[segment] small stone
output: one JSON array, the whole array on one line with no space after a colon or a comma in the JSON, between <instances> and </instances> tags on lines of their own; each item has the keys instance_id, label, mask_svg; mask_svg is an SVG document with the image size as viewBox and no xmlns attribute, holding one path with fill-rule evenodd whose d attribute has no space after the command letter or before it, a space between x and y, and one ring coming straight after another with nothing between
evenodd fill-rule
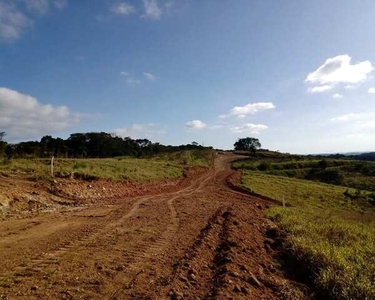
<instances>
[{"instance_id":1,"label":"small stone","mask_svg":"<svg viewBox=\"0 0 375 300\"><path fill-rule=\"evenodd\" d=\"M248 276L246 281L251 284L255 286L260 287L262 286L258 279L256 278L254 274L250 273L250 276Z\"/></svg>"},{"instance_id":2,"label":"small stone","mask_svg":"<svg viewBox=\"0 0 375 300\"><path fill-rule=\"evenodd\" d=\"M229 275L236 278L236 277L240 277L240 274L238 272L232 271L234 272L230 272Z\"/></svg>"},{"instance_id":3,"label":"small stone","mask_svg":"<svg viewBox=\"0 0 375 300\"><path fill-rule=\"evenodd\" d=\"M124 266L120 265L116 267L115 270L120 272L123 271L124 271Z\"/></svg>"},{"instance_id":4,"label":"small stone","mask_svg":"<svg viewBox=\"0 0 375 300\"><path fill-rule=\"evenodd\" d=\"M240 287L237 285L235 285L233 289L234 292L239 293L241 292L241 287Z\"/></svg>"},{"instance_id":5,"label":"small stone","mask_svg":"<svg viewBox=\"0 0 375 300\"><path fill-rule=\"evenodd\" d=\"M169 293L170 299L173 300L179 300L183 299L184 296L183 293L180 292L176 290L171 290Z\"/></svg>"},{"instance_id":6,"label":"small stone","mask_svg":"<svg viewBox=\"0 0 375 300\"><path fill-rule=\"evenodd\" d=\"M248 270L247 266L246 266L242 264L240 265L239 266L240 270L247 271L248 271Z\"/></svg>"},{"instance_id":7,"label":"small stone","mask_svg":"<svg viewBox=\"0 0 375 300\"><path fill-rule=\"evenodd\" d=\"M190 274L189 277L190 280L195 281L196 280L196 276L194 274Z\"/></svg>"}]
</instances>

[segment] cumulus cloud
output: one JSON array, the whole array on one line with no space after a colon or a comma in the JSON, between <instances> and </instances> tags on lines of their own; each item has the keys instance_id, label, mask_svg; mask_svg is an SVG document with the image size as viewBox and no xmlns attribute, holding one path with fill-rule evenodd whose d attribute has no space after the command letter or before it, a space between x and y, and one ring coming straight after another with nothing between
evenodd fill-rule
<instances>
[{"instance_id":1,"label":"cumulus cloud","mask_svg":"<svg viewBox=\"0 0 375 300\"><path fill-rule=\"evenodd\" d=\"M237 106L231 109L228 115L232 115L240 117L240 118L245 116L252 115L253 115L261 111L267 110L275 108L274 104L270 102L261 102L257 103L250 103L244 106Z\"/></svg>"},{"instance_id":2,"label":"cumulus cloud","mask_svg":"<svg viewBox=\"0 0 375 300\"><path fill-rule=\"evenodd\" d=\"M7 136L12 140L39 138L43 135L50 134L63 131L79 123L83 116L82 114L72 112L65 106L56 106L49 104L41 104L36 98L5 87L0 87L0 128L7 133Z\"/></svg>"},{"instance_id":3,"label":"cumulus cloud","mask_svg":"<svg viewBox=\"0 0 375 300\"><path fill-rule=\"evenodd\" d=\"M151 123L148 123L144 124L134 124L128 127L119 128L113 131L116 135L123 137L130 137L135 139L140 138L145 138L152 139L156 136L164 135L166 132L164 128L157 124Z\"/></svg>"},{"instance_id":4,"label":"cumulus cloud","mask_svg":"<svg viewBox=\"0 0 375 300\"><path fill-rule=\"evenodd\" d=\"M126 2L121 2L114 4L110 9L110 11L116 14L121 15L128 15L132 14L136 12L136 10L134 6Z\"/></svg>"},{"instance_id":5,"label":"cumulus cloud","mask_svg":"<svg viewBox=\"0 0 375 300\"><path fill-rule=\"evenodd\" d=\"M33 25L33 21L30 17L26 16L27 13L33 17L45 15L51 8L55 8L61 10L67 6L67 0L20 0L18 1L0 1L0 40L5 41L13 41L18 39L25 30Z\"/></svg>"},{"instance_id":6,"label":"cumulus cloud","mask_svg":"<svg viewBox=\"0 0 375 300\"><path fill-rule=\"evenodd\" d=\"M368 93L373 94L375 94L375 88L369 88Z\"/></svg>"},{"instance_id":7,"label":"cumulus cloud","mask_svg":"<svg viewBox=\"0 0 375 300\"><path fill-rule=\"evenodd\" d=\"M156 80L156 76L153 74L149 72L143 72L143 74L146 78L147 79L152 81Z\"/></svg>"},{"instance_id":8,"label":"cumulus cloud","mask_svg":"<svg viewBox=\"0 0 375 300\"><path fill-rule=\"evenodd\" d=\"M307 90L311 93L321 93L332 89L334 87L327 85L323 85L325 86L318 86L310 88Z\"/></svg>"},{"instance_id":9,"label":"cumulus cloud","mask_svg":"<svg viewBox=\"0 0 375 300\"><path fill-rule=\"evenodd\" d=\"M157 1L158 0L143 0L144 10L144 15L143 13L142 17L145 18L153 20L159 20L163 12L162 8L159 5Z\"/></svg>"},{"instance_id":10,"label":"cumulus cloud","mask_svg":"<svg viewBox=\"0 0 375 300\"><path fill-rule=\"evenodd\" d=\"M202 129L207 127L207 124L199 120L192 120L194 121L190 121L185 124L186 127L190 129Z\"/></svg>"},{"instance_id":11,"label":"cumulus cloud","mask_svg":"<svg viewBox=\"0 0 375 300\"><path fill-rule=\"evenodd\" d=\"M229 129L234 133L243 133L258 134L262 131L268 128L268 126L261 124L255 124L250 123L240 126L234 126Z\"/></svg>"},{"instance_id":12,"label":"cumulus cloud","mask_svg":"<svg viewBox=\"0 0 375 300\"><path fill-rule=\"evenodd\" d=\"M27 28L32 25L32 21L27 17L23 13L17 9L16 5L13 3L0 2L0 40L7 41L11 41L15 40L19 38L23 30Z\"/></svg>"},{"instance_id":13,"label":"cumulus cloud","mask_svg":"<svg viewBox=\"0 0 375 300\"><path fill-rule=\"evenodd\" d=\"M370 61L359 62L355 64L351 64L351 57L348 55L340 55L335 57L327 59L323 65L322 65L316 70L308 75L305 81L308 83L316 85L328 85L333 86L340 83L355 84L363 81L367 79L369 74L373 71L373 67Z\"/></svg>"},{"instance_id":14,"label":"cumulus cloud","mask_svg":"<svg viewBox=\"0 0 375 300\"><path fill-rule=\"evenodd\" d=\"M343 95L338 93L337 93L332 96L334 99L338 99L343 97Z\"/></svg>"}]
</instances>

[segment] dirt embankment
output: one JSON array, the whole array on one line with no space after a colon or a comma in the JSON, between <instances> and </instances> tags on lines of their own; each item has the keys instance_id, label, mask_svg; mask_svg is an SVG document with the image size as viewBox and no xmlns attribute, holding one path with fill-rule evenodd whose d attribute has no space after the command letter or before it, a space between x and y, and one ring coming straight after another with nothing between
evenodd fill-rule
<instances>
[{"instance_id":1,"label":"dirt embankment","mask_svg":"<svg viewBox=\"0 0 375 300\"><path fill-rule=\"evenodd\" d=\"M73 179L59 178L52 182L36 182L23 179L16 177L0 177L0 219L29 217L41 214L72 209L105 202L108 203L121 199L145 195L150 195L176 191L188 185L191 180L207 171L207 168L197 167L193 167L184 169L184 177L177 179L154 181L133 182L127 181L118 181L106 179L102 179L89 181Z\"/></svg>"}]
</instances>

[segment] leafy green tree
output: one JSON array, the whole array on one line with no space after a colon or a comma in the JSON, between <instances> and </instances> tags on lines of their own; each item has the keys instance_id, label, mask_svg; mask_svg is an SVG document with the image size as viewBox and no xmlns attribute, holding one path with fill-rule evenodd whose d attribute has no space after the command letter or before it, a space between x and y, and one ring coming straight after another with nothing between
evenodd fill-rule
<instances>
[{"instance_id":1,"label":"leafy green tree","mask_svg":"<svg viewBox=\"0 0 375 300\"><path fill-rule=\"evenodd\" d=\"M252 153L253 154L255 154L257 149L261 148L261 144L257 138L247 137L248 138L244 138L238 139L236 143L234 143L234 150L241 151L248 151Z\"/></svg>"}]
</instances>

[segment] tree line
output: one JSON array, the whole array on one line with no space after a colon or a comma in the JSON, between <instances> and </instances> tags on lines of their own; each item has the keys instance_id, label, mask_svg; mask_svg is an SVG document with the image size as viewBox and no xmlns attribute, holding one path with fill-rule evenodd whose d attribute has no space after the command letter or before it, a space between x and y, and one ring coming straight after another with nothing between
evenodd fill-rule
<instances>
[{"instance_id":1,"label":"tree line","mask_svg":"<svg viewBox=\"0 0 375 300\"><path fill-rule=\"evenodd\" d=\"M111 134L103 132L73 133L67 139L55 138L49 135L43 136L40 141L31 141L16 143L7 143L4 141L5 133L0 131L0 157L4 157L9 159L14 158L43 158L52 156L66 158L107 158L121 156L143 157L166 152L171 152L185 150L201 149L208 148L201 146L194 141L190 144L177 146L165 145L158 143L154 143L147 139L133 139L129 137L124 138Z\"/></svg>"}]
</instances>

